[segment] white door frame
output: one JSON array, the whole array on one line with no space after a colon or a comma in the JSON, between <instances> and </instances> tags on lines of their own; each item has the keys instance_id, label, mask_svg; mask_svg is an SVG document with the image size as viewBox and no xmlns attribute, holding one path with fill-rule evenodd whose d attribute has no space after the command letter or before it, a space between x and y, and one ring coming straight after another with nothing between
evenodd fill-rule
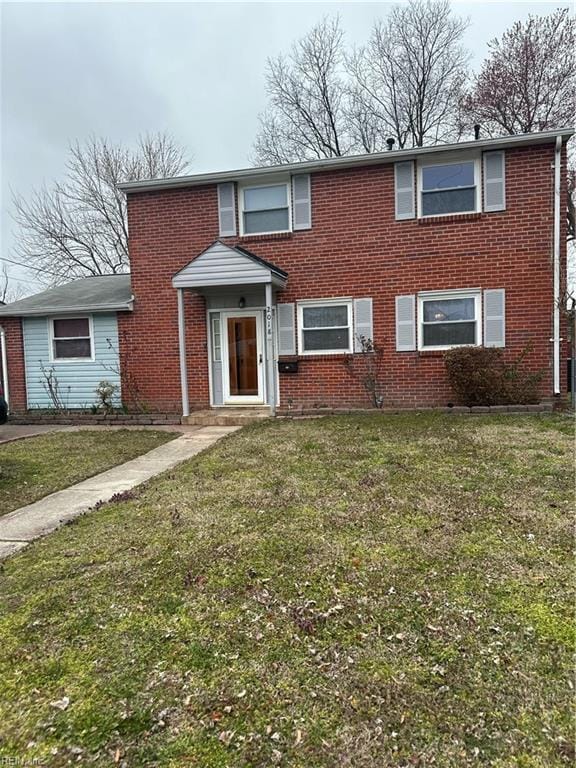
<instances>
[{"instance_id":1,"label":"white door frame","mask_svg":"<svg viewBox=\"0 0 576 768\"><path fill-rule=\"evenodd\" d=\"M220 310L221 328L222 368L223 394L223 401L225 405L262 405L266 404L265 372L265 348L263 342L263 314L261 310L247 309L239 309L237 310ZM257 365L258 394L254 396L250 395L230 395L229 364L228 328L228 319L232 317L255 317L256 321Z\"/></svg>"}]
</instances>

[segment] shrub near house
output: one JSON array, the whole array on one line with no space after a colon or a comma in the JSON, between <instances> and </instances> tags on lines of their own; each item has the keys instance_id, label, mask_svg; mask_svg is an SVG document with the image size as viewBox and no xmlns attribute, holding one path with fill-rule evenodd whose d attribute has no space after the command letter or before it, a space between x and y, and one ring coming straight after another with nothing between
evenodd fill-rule
<instances>
[{"instance_id":1,"label":"shrub near house","mask_svg":"<svg viewBox=\"0 0 576 768\"><path fill-rule=\"evenodd\" d=\"M517 359L507 362L500 348L462 347L446 351L445 358L448 379L452 389L462 405L469 406L484 406L535 403L539 400L539 385L544 372L527 372L524 367L524 361L530 350L526 348Z\"/></svg>"}]
</instances>

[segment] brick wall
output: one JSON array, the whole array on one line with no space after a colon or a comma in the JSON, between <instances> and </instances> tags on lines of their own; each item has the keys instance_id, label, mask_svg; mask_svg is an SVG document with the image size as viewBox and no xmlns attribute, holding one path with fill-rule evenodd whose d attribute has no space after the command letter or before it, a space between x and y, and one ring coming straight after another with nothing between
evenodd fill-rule
<instances>
[{"instance_id":1,"label":"brick wall","mask_svg":"<svg viewBox=\"0 0 576 768\"><path fill-rule=\"evenodd\" d=\"M1 317L0 326L5 330L8 373L10 410L16 412L25 410L27 403L26 396L25 373L22 326L20 318Z\"/></svg>"},{"instance_id":2,"label":"brick wall","mask_svg":"<svg viewBox=\"0 0 576 768\"><path fill-rule=\"evenodd\" d=\"M541 396L552 397L552 258L554 145L550 144L506 151L506 212L395 222L393 165L388 165L320 172L312 175L313 229L292 234L223 239L230 244L238 243L289 272L287 288L280 296L281 301L344 296L373 298L375 341L384 349L383 376L385 403L392 406L443 405L453 399L446 380L441 352L395 352L395 296L426 290L473 288L506 288L506 353L514 357L529 342L533 348L527 362L532 369L545 369ZM129 195L129 225L133 288L136 299L133 314L118 318L130 348L129 370L138 382L142 399L158 410L171 411L180 408L180 393L176 292L171 286L171 277L219 236L216 185ZM281 403L304 407L366 405L366 394L347 372L341 356L300 357L298 375L281 375ZM204 407L209 403L205 305L202 297L188 292L186 301L189 389L191 408Z\"/></svg>"}]
</instances>

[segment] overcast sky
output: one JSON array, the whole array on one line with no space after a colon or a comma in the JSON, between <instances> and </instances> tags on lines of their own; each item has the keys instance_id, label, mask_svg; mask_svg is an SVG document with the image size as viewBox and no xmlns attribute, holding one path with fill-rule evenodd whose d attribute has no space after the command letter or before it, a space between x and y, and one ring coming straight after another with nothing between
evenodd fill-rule
<instances>
[{"instance_id":1,"label":"overcast sky","mask_svg":"<svg viewBox=\"0 0 576 768\"><path fill-rule=\"evenodd\" d=\"M13 2L1 4L1 221L0 258L11 259L17 230L10 216L12 190L24 194L61 176L69 143L93 135L131 143L143 132L170 131L193 157L193 172L248 166L251 147L257 128L257 116L266 105L264 74L267 57L283 52L325 14L339 13L350 45L365 42L375 18L386 16L391 6L390 2L306 3L174 3L106 2L92 3ZM499 36L516 20L571 5L564 2L453 2L455 12L471 19L465 42L474 55L473 65L479 66L491 38ZM23 269L8 263L9 275L22 280ZM25 278L28 291L35 287Z\"/></svg>"}]
</instances>

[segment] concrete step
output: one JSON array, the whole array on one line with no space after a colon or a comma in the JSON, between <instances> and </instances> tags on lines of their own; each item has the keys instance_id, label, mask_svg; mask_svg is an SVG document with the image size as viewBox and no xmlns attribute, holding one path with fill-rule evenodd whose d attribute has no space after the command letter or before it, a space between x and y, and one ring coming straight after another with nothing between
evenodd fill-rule
<instances>
[{"instance_id":1,"label":"concrete step","mask_svg":"<svg viewBox=\"0 0 576 768\"><path fill-rule=\"evenodd\" d=\"M246 424L271 417L271 412L269 407L254 407L234 408L223 407L194 412L188 416L182 418L182 423L187 425L202 426L242 426Z\"/></svg>"}]
</instances>

